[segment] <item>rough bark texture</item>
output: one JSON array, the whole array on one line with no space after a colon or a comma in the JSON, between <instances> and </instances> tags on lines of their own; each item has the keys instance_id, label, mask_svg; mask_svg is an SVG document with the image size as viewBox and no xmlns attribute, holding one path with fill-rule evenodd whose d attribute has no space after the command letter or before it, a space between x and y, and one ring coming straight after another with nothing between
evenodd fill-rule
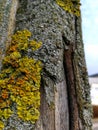
<instances>
[{"instance_id":1,"label":"rough bark texture","mask_svg":"<svg viewBox=\"0 0 98 130\"><path fill-rule=\"evenodd\" d=\"M10 0L1 0L0 5L0 9L2 17L0 19L0 49L2 50L0 56L2 56L2 52L4 51L6 46L6 42L8 35L12 33L14 29L12 26L16 18L15 31L18 30L27 29L33 33L32 38L43 43L43 47L34 53L30 52L30 56L35 58L41 60L43 64L42 80L41 87L41 104L40 111L41 113L40 118L37 122L35 127L31 124L27 122L23 122L14 115L10 118L5 127L4 130L62 130L92 130L91 115L90 88L88 82L87 72L86 67L84 56L83 45L81 33L81 21L80 17L76 17L75 15L69 13L64 10L57 4L55 0L40 0L19 0L19 5L18 0L14 0L14 2ZM18 4L18 10L15 14ZM13 20L9 20L10 17ZM7 10L7 16L6 13L6 8ZM14 9L14 14L13 12ZM0 65L1 67L1 62Z\"/></svg>"}]
</instances>

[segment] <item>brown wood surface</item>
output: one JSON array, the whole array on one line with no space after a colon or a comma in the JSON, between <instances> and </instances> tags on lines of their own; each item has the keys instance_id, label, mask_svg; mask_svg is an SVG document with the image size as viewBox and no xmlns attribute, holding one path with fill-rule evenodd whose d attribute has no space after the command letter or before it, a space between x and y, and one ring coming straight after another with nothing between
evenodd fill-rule
<instances>
[{"instance_id":1,"label":"brown wood surface","mask_svg":"<svg viewBox=\"0 0 98 130\"><path fill-rule=\"evenodd\" d=\"M68 97L69 105L69 114L70 128L68 129L73 130L79 130L79 126L78 122L79 118L78 109L77 101L76 96L77 98L75 90L75 80L74 76L73 61L73 46L71 45L68 50L65 50L64 60L65 64L65 71L67 83L68 95L69 99Z\"/></svg>"},{"instance_id":2,"label":"brown wood surface","mask_svg":"<svg viewBox=\"0 0 98 130\"><path fill-rule=\"evenodd\" d=\"M97 105L93 105L93 117L96 118L97 117L98 119L98 106Z\"/></svg>"}]
</instances>

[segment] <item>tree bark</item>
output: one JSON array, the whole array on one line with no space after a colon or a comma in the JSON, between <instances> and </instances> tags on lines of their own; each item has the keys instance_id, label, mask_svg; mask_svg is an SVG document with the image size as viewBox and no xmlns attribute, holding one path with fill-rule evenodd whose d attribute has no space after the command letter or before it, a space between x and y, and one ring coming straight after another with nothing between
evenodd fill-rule
<instances>
[{"instance_id":1,"label":"tree bark","mask_svg":"<svg viewBox=\"0 0 98 130\"><path fill-rule=\"evenodd\" d=\"M55 0L40 0L17 0L13 1L5 0L5 4L3 2L4 0L1 0L0 6L3 6L5 11L5 5L9 5L10 5L8 13L7 19L3 19L3 22L0 21L2 30L7 28L6 32L4 31L0 31L0 37L5 39L0 41L0 46L2 50L5 50L6 46L8 46L8 42L6 42L9 34L12 34L13 30L15 31L20 30L27 29L32 32L32 38L43 43L42 47L34 53L30 53L30 56L41 61L43 63L43 67L41 85L41 90L40 88L41 95L40 118L36 123L35 127L31 124L18 120L15 116L11 117L3 130L15 130L13 129L20 130L60 130L92 130L92 122L91 120L92 116L92 112L90 96L90 88L89 86L85 60L81 28L81 16L76 16L73 14L66 11L61 7L57 4ZM3 26L3 23L6 23L6 20L10 18L13 18L7 21L7 27ZM5 15L2 17L4 18L7 16ZM6 12L2 12L3 15ZM18 5L18 10L17 8ZM16 12L17 9L17 14ZM15 26L14 24L15 21Z\"/></svg>"}]
</instances>

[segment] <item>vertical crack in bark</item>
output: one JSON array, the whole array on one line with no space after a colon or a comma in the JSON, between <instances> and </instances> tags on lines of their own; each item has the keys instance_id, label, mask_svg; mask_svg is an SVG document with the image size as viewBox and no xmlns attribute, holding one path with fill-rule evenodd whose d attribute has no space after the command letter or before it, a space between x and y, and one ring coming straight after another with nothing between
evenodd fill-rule
<instances>
[{"instance_id":1,"label":"vertical crack in bark","mask_svg":"<svg viewBox=\"0 0 98 130\"><path fill-rule=\"evenodd\" d=\"M78 108L76 95L75 86L75 78L74 74L73 61L73 47L74 47L73 45L69 43L66 43L64 44L68 45L68 49L66 50L64 50L64 63L65 73L67 86L68 92L68 99L69 105L68 103L69 107L69 130L79 130L79 126L78 121L79 119ZM64 38L63 36L64 43L65 42L66 42Z\"/></svg>"}]
</instances>

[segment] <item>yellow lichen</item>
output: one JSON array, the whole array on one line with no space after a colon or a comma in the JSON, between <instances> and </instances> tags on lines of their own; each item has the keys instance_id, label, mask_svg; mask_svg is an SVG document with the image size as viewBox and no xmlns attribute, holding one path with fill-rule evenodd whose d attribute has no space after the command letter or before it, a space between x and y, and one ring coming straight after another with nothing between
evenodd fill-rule
<instances>
[{"instance_id":1,"label":"yellow lichen","mask_svg":"<svg viewBox=\"0 0 98 130\"><path fill-rule=\"evenodd\" d=\"M72 13L77 16L80 16L80 0L56 0L57 4L62 7L62 8L70 13Z\"/></svg>"},{"instance_id":2,"label":"yellow lichen","mask_svg":"<svg viewBox=\"0 0 98 130\"><path fill-rule=\"evenodd\" d=\"M4 128L4 124L1 120L0 122L0 130L2 130Z\"/></svg>"},{"instance_id":3,"label":"yellow lichen","mask_svg":"<svg viewBox=\"0 0 98 130\"><path fill-rule=\"evenodd\" d=\"M41 71L41 62L32 58L31 59L28 55L28 49L32 49L34 51L41 47L41 42L37 43L39 42L33 41L35 40L30 41L29 38L31 35L31 33L27 30L22 30L24 31L19 31L14 35L12 36L12 40L10 45L8 49L7 50L5 58L3 60L3 65L2 70L0 76L0 128L2 128L4 127L3 120L1 119L7 120L11 115L15 113L18 117L24 121L29 121L34 124L39 117L40 96L40 92L39 91L40 87ZM14 106L16 106L17 114L13 109L13 104L17 104Z\"/></svg>"}]
</instances>

